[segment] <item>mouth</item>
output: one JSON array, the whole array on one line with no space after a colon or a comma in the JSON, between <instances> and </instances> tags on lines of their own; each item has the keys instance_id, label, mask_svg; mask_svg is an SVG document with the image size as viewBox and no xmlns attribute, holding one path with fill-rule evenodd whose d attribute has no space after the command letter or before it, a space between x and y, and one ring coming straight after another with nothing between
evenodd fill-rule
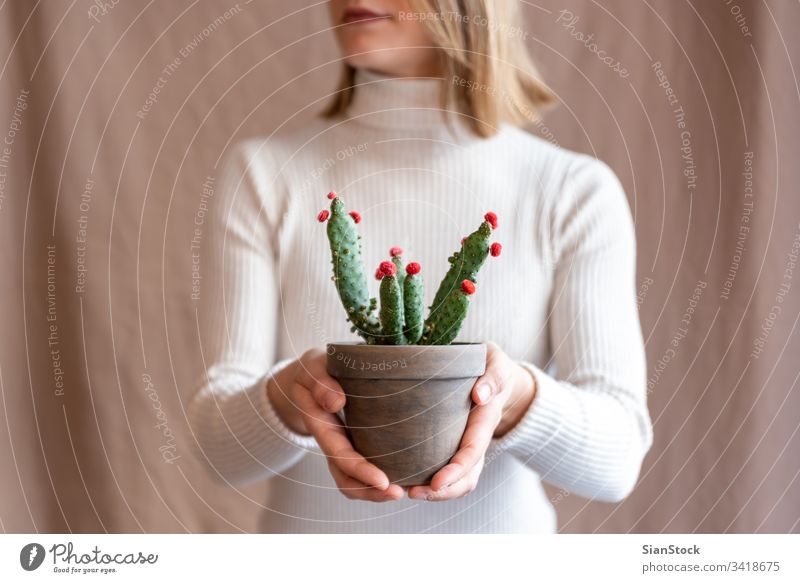
<instances>
[{"instance_id":1,"label":"mouth","mask_svg":"<svg viewBox=\"0 0 800 583\"><path fill-rule=\"evenodd\" d=\"M357 7L351 7L346 10L343 15L341 20L343 24L365 24L379 22L387 20L391 18L391 16L387 14L380 14L365 8Z\"/></svg>"}]
</instances>

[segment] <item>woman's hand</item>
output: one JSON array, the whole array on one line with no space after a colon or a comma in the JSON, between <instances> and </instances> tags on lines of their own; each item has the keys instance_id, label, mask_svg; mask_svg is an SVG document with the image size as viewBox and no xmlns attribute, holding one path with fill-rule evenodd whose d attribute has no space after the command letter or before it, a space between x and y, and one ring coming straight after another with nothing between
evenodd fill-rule
<instances>
[{"instance_id":1,"label":"woman's hand","mask_svg":"<svg viewBox=\"0 0 800 583\"><path fill-rule=\"evenodd\" d=\"M296 433L313 435L327 459L329 470L340 491L349 499L381 502L403 498L404 492L400 486L390 483L386 474L354 450L336 413L344 407L345 395L339 383L326 373L326 352L313 348L277 374L267 384L268 395L285 424Z\"/></svg>"},{"instance_id":2,"label":"woman's hand","mask_svg":"<svg viewBox=\"0 0 800 583\"><path fill-rule=\"evenodd\" d=\"M535 394L535 380L529 372L512 360L496 344L489 342L487 348L487 364L485 374L476 381L472 391L472 399L475 405L470 414L459 450L447 465L435 474L429 486L414 486L409 489L409 498L439 501L461 497L471 492L476 488L484 464L486 451L493 437L499 437L515 426L531 405Z\"/></svg>"}]
</instances>

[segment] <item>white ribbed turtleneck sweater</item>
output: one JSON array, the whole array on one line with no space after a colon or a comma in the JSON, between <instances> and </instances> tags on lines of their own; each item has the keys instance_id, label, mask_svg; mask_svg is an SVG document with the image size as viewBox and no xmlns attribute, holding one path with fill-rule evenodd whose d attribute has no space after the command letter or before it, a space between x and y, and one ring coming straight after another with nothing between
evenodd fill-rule
<instances>
[{"instance_id":1,"label":"white ribbed turtleneck sweater","mask_svg":"<svg viewBox=\"0 0 800 583\"><path fill-rule=\"evenodd\" d=\"M263 479L266 495L259 528L264 532L554 532L555 512L541 485L541 479L577 495L608 501L620 500L632 489L653 436L646 404L644 351L635 298L635 237L629 207L619 181L606 165L589 156L570 152L509 126L488 140L475 137L454 119L446 125L439 107L439 80L390 79L362 72L346 119L315 121L303 131L240 143L227 157L203 250L203 352L206 369L190 408L190 420L203 458L218 478L232 485ZM486 264L459 340L493 340L532 372L537 382L537 396L519 425L491 445L477 491L448 502L402 501L377 503L347 500L336 488L314 438L294 434L280 421L265 392L266 378L289 359L331 341L354 340L331 278L326 230L314 218L328 204L324 194L333 189L364 218L360 225L366 266L377 265L395 244L405 249L407 259L423 264L428 304L462 236L475 229L488 209L496 212L501 222L494 238L503 244L503 256Z\"/></svg>"}]
</instances>

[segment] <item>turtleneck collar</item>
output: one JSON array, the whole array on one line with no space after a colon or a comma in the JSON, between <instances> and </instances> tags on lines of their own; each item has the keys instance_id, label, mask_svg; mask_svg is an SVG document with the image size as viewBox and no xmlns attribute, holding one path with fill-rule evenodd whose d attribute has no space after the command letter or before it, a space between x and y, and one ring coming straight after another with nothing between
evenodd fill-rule
<instances>
[{"instance_id":1,"label":"turtleneck collar","mask_svg":"<svg viewBox=\"0 0 800 583\"><path fill-rule=\"evenodd\" d=\"M463 121L463 116L457 113L453 105L443 109L441 94L445 80L441 78L400 78L387 76L367 70L357 69L355 79L355 89L353 99L347 110L347 117L354 122L392 132L408 132L416 135L449 137L451 139L468 140L477 138Z\"/></svg>"}]
</instances>

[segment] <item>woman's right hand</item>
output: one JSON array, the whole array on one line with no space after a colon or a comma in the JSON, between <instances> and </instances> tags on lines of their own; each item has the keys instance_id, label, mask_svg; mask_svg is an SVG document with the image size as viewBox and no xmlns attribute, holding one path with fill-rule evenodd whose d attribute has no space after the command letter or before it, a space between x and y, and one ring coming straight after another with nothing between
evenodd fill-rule
<instances>
[{"instance_id":1,"label":"woman's right hand","mask_svg":"<svg viewBox=\"0 0 800 583\"><path fill-rule=\"evenodd\" d=\"M340 491L349 499L379 502L397 500L404 497L404 491L399 485L390 483L385 473L354 450L336 413L343 408L346 400L344 392L339 383L326 372L326 353L319 349L311 349L271 378L267 384L268 395L278 414L289 428L299 434L313 435L327 459L329 470Z\"/></svg>"}]
</instances>

